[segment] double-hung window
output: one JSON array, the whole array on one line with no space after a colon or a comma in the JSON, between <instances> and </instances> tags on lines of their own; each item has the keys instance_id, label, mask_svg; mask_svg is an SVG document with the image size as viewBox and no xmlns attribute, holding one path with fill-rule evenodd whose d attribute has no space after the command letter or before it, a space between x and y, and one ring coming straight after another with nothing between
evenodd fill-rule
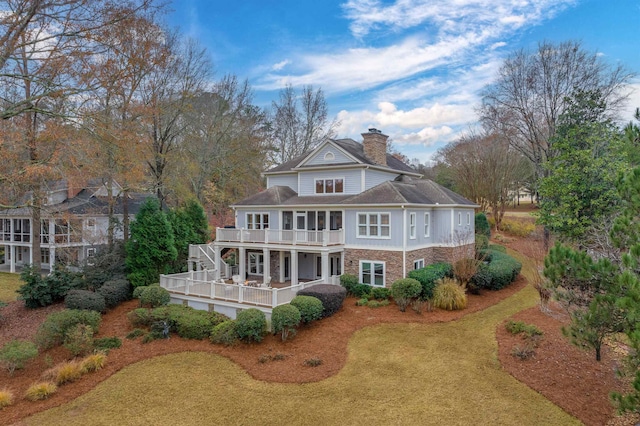
<instances>
[{"instance_id":1,"label":"double-hung window","mask_svg":"<svg viewBox=\"0 0 640 426\"><path fill-rule=\"evenodd\" d=\"M385 238L390 238L390 217L389 213L358 213L358 227L357 236L360 237Z\"/></svg>"},{"instance_id":2,"label":"double-hung window","mask_svg":"<svg viewBox=\"0 0 640 426\"><path fill-rule=\"evenodd\" d=\"M409 238L411 239L415 239L416 237L416 213L410 213L409 218Z\"/></svg>"},{"instance_id":3,"label":"double-hung window","mask_svg":"<svg viewBox=\"0 0 640 426\"><path fill-rule=\"evenodd\" d=\"M265 229L269 228L269 215L266 213L247 213L246 218L246 225L247 229Z\"/></svg>"},{"instance_id":4,"label":"double-hung window","mask_svg":"<svg viewBox=\"0 0 640 426\"><path fill-rule=\"evenodd\" d=\"M424 216L424 235L425 237L429 237L430 235L430 213L425 213Z\"/></svg>"},{"instance_id":5,"label":"double-hung window","mask_svg":"<svg viewBox=\"0 0 640 426\"><path fill-rule=\"evenodd\" d=\"M424 259L419 259L414 261L414 269L419 269L424 268Z\"/></svg>"},{"instance_id":6,"label":"double-hung window","mask_svg":"<svg viewBox=\"0 0 640 426\"><path fill-rule=\"evenodd\" d=\"M372 261L360 260L360 282L370 285L375 286L384 286L385 280L385 262Z\"/></svg>"},{"instance_id":7,"label":"double-hung window","mask_svg":"<svg viewBox=\"0 0 640 426\"><path fill-rule=\"evenodd\" d=\"M249 274L261 275L263 274L264 258L263 254L255 253L249 253Z\"/></svg>"}]
</instances>

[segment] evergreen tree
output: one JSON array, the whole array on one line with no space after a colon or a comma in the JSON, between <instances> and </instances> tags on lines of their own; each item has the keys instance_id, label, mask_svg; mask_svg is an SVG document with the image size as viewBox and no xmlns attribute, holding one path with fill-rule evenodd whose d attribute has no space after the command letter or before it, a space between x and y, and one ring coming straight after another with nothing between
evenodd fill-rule
<instances>
[{"instance_id":1,"label":"evergreen tree","mask_svg":"<svg viewBox=\"0 0 640 426\"><path fill-rule=\"evenodd\" d=\"M177 250L177 256L171 267L172 272L181 272L185 270L187 264L189 245L206 243L210 238L207 217L203 208L196 200L190 200L183 206L169 212L168 219L171 225L173 233L175 246Z\"/></svg>"},{"instance_id":2,"label":"evergreen tree","mask_svg":"<svg viewBox=\"0 0 640 426\"><path fill-rule=\"evenodd\" d=\"M126 263L128 274L128 278L134 287L158 283L159 275L170 271L170 263L177 258L177 254L172 229L166 215L161 209L157 199L150 198L145 201L131 226L131 235L126 245Z\"/></svg>"}]
</instances>

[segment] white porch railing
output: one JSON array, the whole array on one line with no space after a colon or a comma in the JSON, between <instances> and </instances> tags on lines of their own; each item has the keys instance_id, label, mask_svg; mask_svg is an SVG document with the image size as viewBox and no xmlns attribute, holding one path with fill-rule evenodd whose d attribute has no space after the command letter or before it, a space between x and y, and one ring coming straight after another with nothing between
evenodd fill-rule
<instances>
[{"instance_id":1,"label":"white porch railing","mask_svg":"<svg viewBox=\"0 0 640 426\"><path fill-rule=\"evenodd\" d=\"M318 231L308 230L289 230L269 229L251 230L243 228L239 229L217 228L216 233L216 241L223 242L257 243L267 244L271 243L278 244L285 244L315 246L323 246L344 244L344 233L342 229L338 230L322 230Z\"/></svg>"},{"instance_id":2,"label":"white porch railing","mask_svg":"<svg viewBox=\"0 0 640 426\"><path fill-rule=\"evenodd\" d=\"M195 271L190 272L160 276L160 286L173 293L189 296L201 297L207 299L223 300L243 304L258 305L272 308L276 306L288 303L295 297L298 291L312 285L327 282L322 280L303 282L296 285L282 288L261 288L213 282L207 271ZM329 282L334 283L339 280L335 277L331 277Z\"/></svg>"}]
</instances>

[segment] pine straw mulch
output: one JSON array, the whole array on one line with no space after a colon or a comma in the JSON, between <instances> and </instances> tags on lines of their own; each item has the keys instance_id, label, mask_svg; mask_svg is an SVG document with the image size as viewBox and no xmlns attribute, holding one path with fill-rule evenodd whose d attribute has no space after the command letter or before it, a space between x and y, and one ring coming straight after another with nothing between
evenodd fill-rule
<instances>
[{"instance_id":1,"label":"pine straw mulch","mask_svg":"<svg viewBox=\"0 0 640 426\"><path fill-rule=\"evenodd\" d=\"M245 369L255 379L276 382L299 383L318 381L336 374L346 363L348 341L354 332L369 325L406 322L429 323L451 321L493 305L517 292L527 284L522 276L509 287L497 292L484 292L480 295L469 295L468 308L463 311L452 312L436 310L418 315L410 310L404 313L400 312L395 305L374 309L355 306L355 299L348 297L343 307L336 315L302 328L293 340L282 342L279 337L268 335L261 344L240 344L233 347L223 347L204 341L186 340L173 336L169 339L142 344L141 339L131 340L123 338L132 329L125 314L138 306L136 301L129 301L104 315L99 336L119 336L123 342L122 347L109 353L107 366L99 372L86 375L77 382L63 386L50 399L34 403L21 398L25 390L46 368L69 358L69 353L62 347L42 353L23 370L17 371L11 379L5 371L0 371L0 388L9 387L16 396L15 404L0 412L0 424L11 424L32 414L68 402L92 389L98 384L127 365L156 356L185 351L200 351L220 354L229 358ZM613 409L608 399L608 391L621 388L614 375L615 361L610 350L604 350L602 363L595 363L592 355L578 350L567 342L558 331L563 321L540 313L536 307L517 314L517 319L538 325L546 334L533 359L522 362L510 354L515 338L503 331L504 327L498 327L499 358L506 371L536 390L588 425L601 425L613 417ZM26 310L21 302L14 302L4 309L5 320L0 329L0 345L14 337L31 339L45 316L41 310ZM261 363L260 358L284 354L284 361ZM314 368L305 367L304 361L317 357L323 364ZM47 309L58 310L59 305Z\"/></svg>"}]
</instances>

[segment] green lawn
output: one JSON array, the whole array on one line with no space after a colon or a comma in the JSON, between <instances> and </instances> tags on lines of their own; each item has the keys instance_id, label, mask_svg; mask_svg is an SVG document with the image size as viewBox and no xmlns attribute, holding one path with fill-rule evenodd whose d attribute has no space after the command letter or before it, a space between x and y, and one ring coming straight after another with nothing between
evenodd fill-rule
<instances>
[{"instance_id":1,"label":"green lawn","mask_svg":"<svg viewBox=\"0 0 640 426\"><path fill-rule=\"evenodd\" d=\"M390 425L395 424L454 425L574 425L580 422L502 370L497 360L496 325L515 313L537 303L536 291L529 285L517 294L484 311L469 315L458 321L439 324L398 324L369 327L356 333L349 344L349 355L346 367L335 376L317 383L297 385L260 382L253 379L239 367L224 357L202 353L183 353L158 357L129 366L78 399L27 419L25 425L97 425L124 424L128 425L255 424L265 425L300 424ZM526 266L523 273L531 272Z\"/></svg>"},{"instance_id":2,"label":"green lawn","mask_svg":"<svg viewBox=\"0 0 640 426\"><path fill-rule=\"evenodd\" d=\"M7 302L15 301L19 295L15 291L23 284L20 280L20 275L10 273L0 272L0 301Z\"/></svg>"}]
</instances>

